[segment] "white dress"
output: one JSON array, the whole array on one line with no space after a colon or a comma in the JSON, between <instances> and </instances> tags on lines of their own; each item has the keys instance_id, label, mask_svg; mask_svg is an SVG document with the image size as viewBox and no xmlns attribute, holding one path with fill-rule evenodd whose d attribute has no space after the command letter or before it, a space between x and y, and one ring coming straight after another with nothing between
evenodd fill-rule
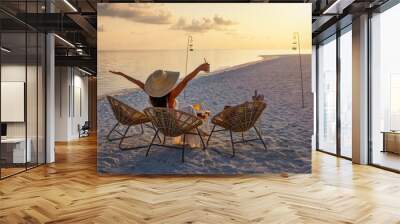
<instances>
[{"instance_id":1,"label":"white dress","mask_svg":"<svg viewBox=\"0 0 400 224\"><path fill-rule=\"evenodd\" d=\"M201 147L201 141L198 135L186 135L185 141L187 145L188 145L192 148L199 147ZM192 105L181 105L178 103L180 102L175 99L175 108L177 108L182 111L188 113L192 115L197 116L196 110L194 109ZM183 136L178 136L180 137L166 137L165 142L167 144L182 144L183 142ZM196 130L193 130L193 133L196 133Z\"/></svg>"},{"instance_id":2,"label":"white dress","mask_svg":"<svg viewBox=\"0 0 400 224\"><path fill-rule=\"evenodd\" d=\"M186 144L190 145L190 147L199 147L200 145L200 139L198 135L186 135L186 140L185 138ZM183 106L180 110L187 113L192 115L197 116L197 114L195 110L192 105L186 105L188 106ZM196 130L193 130L193 133L196 133ZM177 108L179 108L178 106ZM183 139L182 140L183 142Z\"/></svg>"},{"instance_id":3,"label":"white dress","mask_svg":"<svg viewBox=\"0 0 400 224\"><path fill-rule=\"evenodd\" d=\"M201 142L199 136L197 135L186 135L185 142L188 145L192 148L199 147L201 146ZM197 114L192 105L180 105L178 101L175 98L175 108L177 108L182 111L192 115L197 116ZM166 144L183 144L183 136L178 136L180 137L167 137L166 140ZM193 133L196 133L196 130L193 130Z\"/></svg>"}]
</instances>

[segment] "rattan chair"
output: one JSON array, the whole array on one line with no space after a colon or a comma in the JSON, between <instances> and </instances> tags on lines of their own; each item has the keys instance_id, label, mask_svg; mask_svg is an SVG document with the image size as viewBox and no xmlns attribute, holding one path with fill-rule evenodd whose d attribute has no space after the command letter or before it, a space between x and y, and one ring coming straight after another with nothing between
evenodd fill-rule
<instances>
[{"instance_id":1,"label":"rattan chair","mask_svg":"<svg viewBox=\"0 0 400 224\"><path fill-rule=\"evenodd\" d=\"M151 120L152 123L156 129L156 133L153 138L150 144L146 153L146 157L148 156L151 148L154 145L173 148L178 148L174 146L165 145L165 137L174 137L183 136L182 155L181 161L184 162L184 156L186 140L186 135L197 135L200 137L203 148L204 151L205 147L205 144L199 130L199 126L202 125L202 121L198 117L188 113L170 108L151 107L145 109L144 112ZM163 144L154 144L154 141L158 133L164 134L164 139Z\"/></svg>"},{"instance_id":2,"label":"rattan chair","mask_svg":"<svg viewBox=\"0 0 400 224\"><path fill-rule=\"evenodd\" d=\"M224 110L213 117L211 121L214 125L210 134L207 141L207 146L211 137L214 132L229 131L231 140L232 147L233 157L235 156L235 149L234 145L237 143L246 143L250 141L261 141L265 149L268 149L263 139L259 130L254 126L260 117L266 107L266 103L262 101L253 101L251 102L246 102L242 104L224 109ZM244 137L244 132L248 131L253 128L256 131L258 138L245 140ZM241 133L242 141L234 142L233 137L233 132ZM217 126L223 128L219 130L215 130Z\"/></svg>"},{"instance_id":3,"label":"rattan chair","mask_svg":"<svg viewBox=\"0 0 400 224\"><path fill-rule=\"evenodd\" d=\"M155 131L154 127L151 123L151 121L144 113L139 111L116 99L110 96L106 96L111 106L112 110L117 122L111 130L107 136L108 141L120 140L119 145L120 150L127 150L143 148L147 147L149 145L144 145L135 147L127 148L123 148L122 145L124 139L137 136L137 134L129 136L127 136L129 129L133 126L140 125L141 131L139 134L140 135L144 133L144 126L148 127ZM123 133L117 130L117 127L122 125L127 127ZM120 136L117 138L111 138L111 134L115 132ZM162 140L158 137L160 141Z\"/></svg>"}]
</instances>

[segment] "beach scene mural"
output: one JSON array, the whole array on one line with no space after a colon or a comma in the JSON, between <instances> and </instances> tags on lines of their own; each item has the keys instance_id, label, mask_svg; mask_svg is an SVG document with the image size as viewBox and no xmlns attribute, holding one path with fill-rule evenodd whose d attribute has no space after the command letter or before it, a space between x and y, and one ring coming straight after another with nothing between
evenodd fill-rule
<instances>
[{"instance_id":1,"label":"beach scene mural","mask_svg":"<svg viewBox=\"0 0 400 224\"><path fill-rule=\"evenodd\" d=\"M180 175L197 174L218 174L311 173L311 144L314 112L311 70L311 5L307 4L221 3L99 3L98 10L98 172L105 174L176 174Z\"/></svg>"}]
</instances>

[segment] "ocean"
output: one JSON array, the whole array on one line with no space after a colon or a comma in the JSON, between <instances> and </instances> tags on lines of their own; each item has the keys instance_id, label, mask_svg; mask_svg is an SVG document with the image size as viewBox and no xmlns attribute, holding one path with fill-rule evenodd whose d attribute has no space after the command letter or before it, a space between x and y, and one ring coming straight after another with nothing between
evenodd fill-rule
<instances>
[{"instance_id":1,"label":"ocean","mask_svg":"<svg viewBox=\"0 0 400 224\"><path fill-rule=\"evenodd\" d=\"M158 69L180 72L180 78L185 77L186 54L186 50L132 50L128 51L98 51L98 95L101 96L114 93L126 89L136 88L138 87L123 78L110 73L109 70L119 71L131 76L144 82L150 73ZM260 60L266 55L271 55L288 54L284 52L265 50L200 50L189 51L187 71L189 73L195 69L199 65L204 63L204 58L210 63L211 73L220 70L224 70L230 67ZM203 73L202 75L208 75Z\"/></svg>"}]
</instances>

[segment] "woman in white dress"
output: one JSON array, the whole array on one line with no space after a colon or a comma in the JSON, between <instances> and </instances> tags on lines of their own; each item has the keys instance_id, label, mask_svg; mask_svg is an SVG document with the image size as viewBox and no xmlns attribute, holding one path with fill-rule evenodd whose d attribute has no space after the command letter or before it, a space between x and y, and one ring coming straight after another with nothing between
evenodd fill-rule
<instances>
[{"instance_id":1,"label":"woman in white dress","mask_svg":"<svg viewBox=\"0 0 400 224\"><path fill-rule=\"evenodd\" d=\"M177 84L179 77L179 72L174 72L161 70L157 70L152 73L147 79L145 83L131 77L121 72L113 71L109 71L112 73L120 76L125 78L129 81L135 84L145 91L149 98L151 105L155 107L164 107L176 109L180 109L185 112L192 114L196 116L196 112L191 105L180 108L176 99L183 91L189 82L198 75L201 71L208 72L210 71L210 66L207 62L200 65L193 71L189 74L181 81ZM199 142L197 136L188 136L187 143L192 146L197 146ZM180 139L173 139L172 141L176 143L180 141Z\"/></svg>"}]
</instances>

